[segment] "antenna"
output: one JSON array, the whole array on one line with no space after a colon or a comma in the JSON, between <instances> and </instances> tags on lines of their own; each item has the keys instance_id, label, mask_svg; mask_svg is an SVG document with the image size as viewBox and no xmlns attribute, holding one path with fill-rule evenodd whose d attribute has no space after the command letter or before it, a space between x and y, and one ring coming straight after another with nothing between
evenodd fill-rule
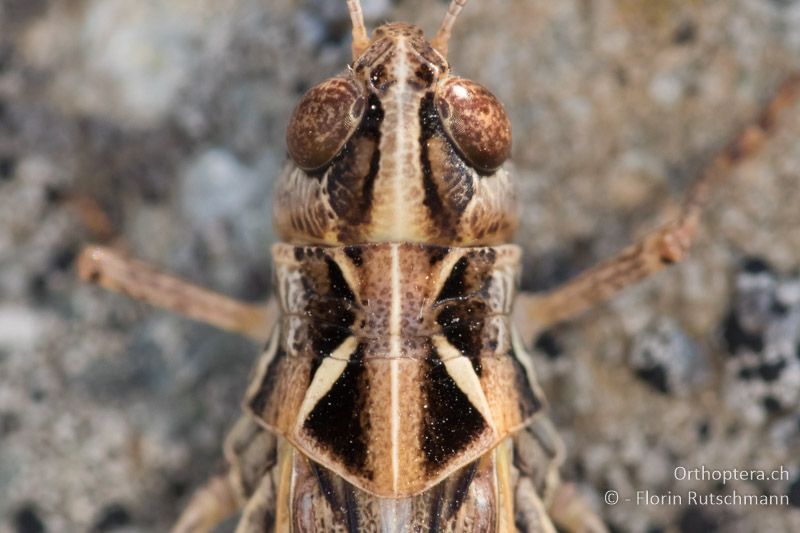
<instances>
[{"instance_id":1,"label":"antenna","mask_svg":"<svg viewBox=\"0 0 800 533\"><path fill-rule=\"evenodd\" d=\"M369 39L365 25L362 9L360 4L360 0L346 0L352 23L352 48L353 60L358 59L369 46Z\"/></svg>"},{"instance_id":2,"label":"antenna","mask_svg":"<svg viewBox=\"0 0 800 533\"><path fill-rule=\"evenodd\" d=\"M452 0L449 6L446 14L435 37L431 40L431 45L446 58L448 51L448 45L452 29L456 19L461 10L465 5L467 0Z\"/></svg>"}]
</instances>

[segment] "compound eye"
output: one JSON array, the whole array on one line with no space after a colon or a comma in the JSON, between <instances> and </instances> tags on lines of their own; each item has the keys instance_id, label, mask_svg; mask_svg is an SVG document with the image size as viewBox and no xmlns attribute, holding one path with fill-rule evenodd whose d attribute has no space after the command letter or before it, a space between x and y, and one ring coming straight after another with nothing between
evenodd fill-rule
<instances>
[{"instance_id":1,"label":"compound eye","mask_svg":"<svg viewBox=\"0 0 800 533\"><path fill-rule=\"evenodd\" d=\"M436 108L447 134L470 165L480 171L489 173L499 168L508 157L511 149L511 130L510 123L501 103L484 87L474 82L461 78L453 77L446 80L439 88L435 97Z\"/></svg>"},{"instance_id":2,"label":"compound eye","mask_svg":"<svg viewBox=\"0 0 800 533\"><path fill-rule=\"evenodd\" d=\"M365 100L355 83L343 78L332 78L310 89L302 98L294 110L289 123L286 136L288 152L293 161L303 170L314 170L324 166L335 157L358 127L365 108Z\"/></svg>"}]
</instances>

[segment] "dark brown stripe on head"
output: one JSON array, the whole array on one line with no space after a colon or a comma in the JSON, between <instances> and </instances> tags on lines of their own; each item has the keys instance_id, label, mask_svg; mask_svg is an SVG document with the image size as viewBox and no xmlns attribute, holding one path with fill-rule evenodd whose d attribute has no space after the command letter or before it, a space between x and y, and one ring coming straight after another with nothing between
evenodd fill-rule
<instances>
[{"instance_id":1,"label":"dark brown stripe on head","mask_svg":"<svg viewBox=\"0 0 800 533\"><path fill-rule=\"evenodd\" d=\"M425 362L426 370L422 384L423 402L428 406L424 411L421 436L421 445L425 458L425 466L429 472L438 471L472 442L488 427L482 415L472 404L448 373L443 362L439 359L435 349L431 348L431 353Z\"/></svg>"},{"instance_id":2,"label":"dark brown stripe on head","mask_svg":"<svg viewBox=\"0 0 800 533\"><path fill-rule=\"evenodd\" d=\"M419 113L420 127L420 162L423 173L423 184L424 192L423 205L425 205L438 233L442 236L453 239L457 237L460 218L474 193L472 173L444 132L441 120L435 108L433 93L428 92L421 100Z\"/></svg>"},{"instance_id":3,"label":"dark brown stripe on head","mask_svg":"<svg viewBox=\"0 0 800 533\"><path fill-rule=\"evenodd\" d=\"M362 138L355 139L345 147L346 152L344 157L333 166L327 180L327 191L331 207L338 218L343 222L341 231L354 233L358 226L369 222L371 215L371 208L375 179L379 170L380 156L378 142Z\"/></svg>"},{"instance_id":4,"label":"dark brown stripe on head","mask_svg":"<svg viewBox=\"0 0 800 533\"><path fill-rule=\"evenodd\" d=\"M317 403L304 422L303 428L320 446L336 456L350 472L371 479L373 474L366 466L368 450L368 436L370 423L366 407L367 393L369 385L363 360L365 348L364 344L360 344L352 355L345 369L328 392Z\"/></svg>"},{"instance_id":5,"label":"dark brown stripe on head","mask_svg":"<svg viewBox=\"0 0 800 533\"><path fill-rule=\"evenodd\" d=\"M358 236L358 227L368 223L370 219L374 184L380 166L380 154L379 145L381 136L380 129L384 116L384 112L379 99L374 94L369 97L364 117L358 129L330 165L327 177L327 190L331 207L342 222L339 239L343 242L351 241Z\"/></svg>"}]
</instances>

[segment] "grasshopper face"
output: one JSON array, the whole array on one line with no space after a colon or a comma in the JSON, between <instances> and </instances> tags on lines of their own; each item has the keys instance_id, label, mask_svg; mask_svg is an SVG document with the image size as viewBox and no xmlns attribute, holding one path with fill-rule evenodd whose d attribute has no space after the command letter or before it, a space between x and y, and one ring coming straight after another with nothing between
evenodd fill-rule
<instances>
[{"instance_id":1,"label":"grasshopper face","mask_svg":"<svg viewBox=\"0 0 800 533\"><path fill-rule=\"evenodd\" d=\"M342 75L317 85L304 96L293 113L287 132L287 145L291 159L277 182L274 209L274 223L277 234L288 243L351 244L370 242L416 242L449 245L495 244L508 241L517 225L513 188L507 170L501 166L509 155L511 144L510 123L502 106L488 90L473 82L451 75L447 61L424 37L420 28L396 22L377 28L368 47Z\"/></svg>"}]
</instances>

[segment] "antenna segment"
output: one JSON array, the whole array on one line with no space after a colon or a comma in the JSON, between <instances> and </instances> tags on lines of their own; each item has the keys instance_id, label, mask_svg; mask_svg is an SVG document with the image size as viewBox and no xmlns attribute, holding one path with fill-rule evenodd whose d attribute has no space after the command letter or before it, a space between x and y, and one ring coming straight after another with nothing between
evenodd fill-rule
<instances>
[{"instance_id":1,"label":"antenna segment","mask_svg":"<svg viewBox=\"0 0 800 533\"><path fill-rule=\"evenodd\" d=\"M352 23L352 50L353 60L358 59L369 46L369 39L365 25L362 9L360 4L360 0L346 0Z\"/></svg>"},{"instance_id":2,"label":"antenna segment","mask_svg":"<svg viewBox=\"0 0 800 533\"><path fill-rule=\"evenodd\" d=\"M456 19L461 10L465 5L467 0L452 0L449 6L446 14L436 35L431 42L431 45L446 58L448 51L448 45L452 29Z\"/></svg>"}]
</instances>

